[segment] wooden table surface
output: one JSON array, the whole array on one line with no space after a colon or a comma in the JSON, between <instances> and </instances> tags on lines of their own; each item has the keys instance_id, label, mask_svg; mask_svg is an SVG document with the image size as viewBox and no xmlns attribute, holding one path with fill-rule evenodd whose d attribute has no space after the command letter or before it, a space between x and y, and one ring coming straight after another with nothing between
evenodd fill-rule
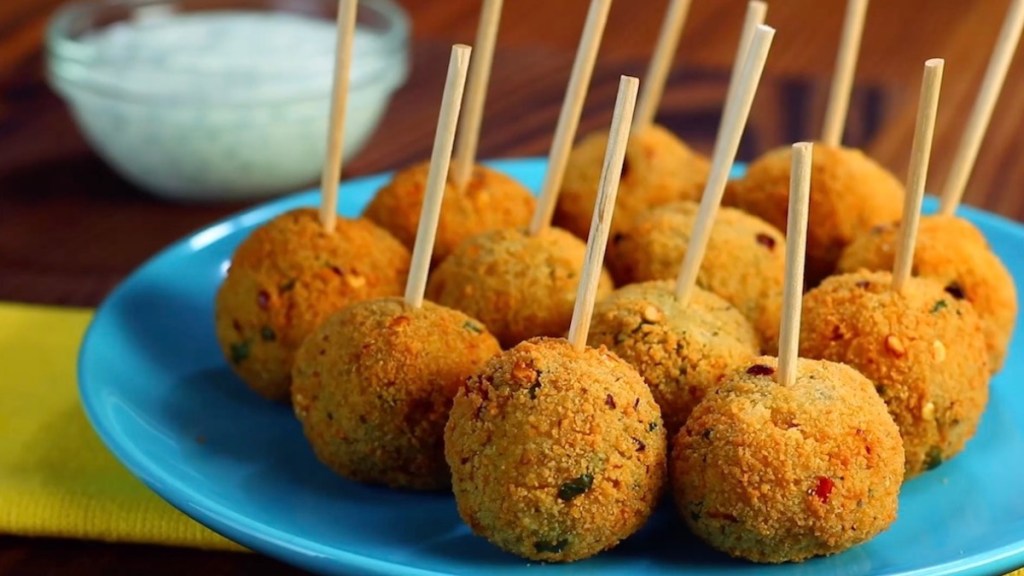
<instances>
[{"instance_id":1,"label":"wooden table surface","mask_svg":"<svg viewBox=\"0 0 1024 576\"><path fill-rule=\"evenodd\" d=\"M94 306L130 271L175 238L244 207L245 203L170 204L151 198L118 177L90 151L61 101L49 90L42 75L44 26L60 0L5 0L0 3L0 300ZM941 185L1009 1L876 0L869 10L846 141L862 147L901 177L906 169L921 69L927 57L947 58L933 158L931 189ZM586 0L509 0L506 4L481 146L483 158L545 154L586 8ZM747 160L769 148L817 136L843 8L841 0L777 0L771 3L767 21L779 29L740 155ZM348 177L399 167L428 155L449 44L473 41L478 0L402 1L414 20L413 71L408 84L396 96L380 130L345 170ZM178 574L188 569L202 574L300 573L261 556L137 546L0 536L0 576L27 574ZM741 0L695 0L658 119L697 148L710 151L745 3ZM1024 217L1024 130L1024 58L1016 59L967 192L966 201L1021 221ZM642 74L666 1L620 1L613 9L581 128L585 131L608 125L619 73Z\"/></svg>"}]
</instances>

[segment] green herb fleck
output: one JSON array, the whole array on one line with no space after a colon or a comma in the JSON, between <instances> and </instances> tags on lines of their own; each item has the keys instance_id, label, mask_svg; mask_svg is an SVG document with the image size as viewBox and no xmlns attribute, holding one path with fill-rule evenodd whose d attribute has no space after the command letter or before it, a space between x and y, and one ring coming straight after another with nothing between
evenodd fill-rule
<instances>
[{"instance_id":1,"label":"green herb fleck","mask_svg":"<svg viewBox=\"0 0 1024 576\"><path fill-rule=\"evenodd\" d=\"M949 306L945 300L938 300L933 306L930 313L937 313L943 309L947 308Z\"/></svg>"},{"instance_id":2,"label":"green herb fleck","mask_svg":"<svg viewBox=\"0 0 1024 576\"><path fill-rule=\"evenodd\" d=\"M541 553L561 553L569 545L569 538L562 538L556 541L550 541L540 540L536 541L534 545L536 552Z\"/></svg>"},{"instance_id":3,"label":"green herb fleck","mask_svg":"<svg viewBox=\"0 0 1024 576\"><path fill-rule=\"evenodd\" d=\"M589 473L585 473L580 476L564 483L559 487L558 496L563 501L570 501L586 492L592 487L593 481L593 476Z\"/></svg>"},{"instance_id":4,"label":"green herb fleck","mask_svg":"<svg viewBox=\"0 0 1024 576\"><path fill-rule=\"evenodd\" d=\"M648 425L648 432L652 432L658 428L658 423L655 421L651 421Z\"/></svg>"},{"instance_id":5,"label":"green herb fleck","mask_svg":"<svg viewBox=\"0 0 1024 576\"><path fill-rule=\"evenodd\" d=\"M260 332L262 340L268 342L276 340L276 333L272 328L268 326L262 327Z\"/></svg>"},{"instance_id":6,"label":"green herb fleck","mask_svg":"<svg viewBox=\"0 0 1024 576\"><path fill-rule=\"evenodd\" d=\"M231 360L235 364L239 364L250 356L250 344L248 340L245 340L241 342L231 344L230 349Z\"/></svg>"},{"instance_id":7,"label":"green herb fleck","mask_svg":"<svg viewBox=\"0 0 1024 576\"><path fill-rule=\"evenodd\" d=\"M467 321L463 324L463 328L468 331L478 334L482 334L484 332L483 328L479 325L472 321Z\"/></svg>"},{"instance_id":8,"label":"green herb fleck","mask_svg":"<svg viewBox=\"0 0 1024 576\"><path fill-rule=\"evenodd\" d=\"M279 287L279 293L285 293L293 290L296 284L297 280L296 278L290 278L283 283Z\"/></svg>"},{"instance_id":9,"label":"green herb fleck","mask_svg":"<svg viewBox=\"0 0 1024 576\"><path fill-rule=\"evenodd\" d=\"M887 389L885 385L876 385L876 391L879 395L884 397L885 394Z\"/></svg>"},{"instance_id":10,"label":"green herb fleck","mask_svg":"<svg viewBox=\"0 0 1024 576\"><path fill-rule=\"evenodd\" d=\"M924 463L926 470L931 470L939 466L943 461L943 459L941 447L937 446L931 446L926 453Z\"/></svg>"}]
</instances>

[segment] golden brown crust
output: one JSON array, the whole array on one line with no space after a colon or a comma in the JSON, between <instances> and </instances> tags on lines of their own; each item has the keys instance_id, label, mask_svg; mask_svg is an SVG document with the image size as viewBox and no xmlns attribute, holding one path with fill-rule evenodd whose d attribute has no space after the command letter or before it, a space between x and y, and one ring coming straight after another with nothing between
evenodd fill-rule
<instances>
[{"instance_id":1,"label":"golden brown crust","mask_svg":"<svg viewBox=\"0 0 1024 576\"><path fill-rule=\"evenodd\" d=\"M886 529L895 520L904 467L902 443L897 428L868 379L843 364L800 359L796 384L782 387L775 380L776 358L762 356L734 374L695 408L686 424L673 440L670 468L677 508L691 530L711 545L730 554L758 562L787 562L836 553L869 539Z\"/></svg>"},{"instance_id":2,"label":"golden brown crust","mask_svg":"<svg viewBox=\"0 0 1024 576\"><path fill-rule=\"evenodd\" d=\"M901 182L879 164L856 149L832 147L816 142L814 148L807 242L807 282L813 286L833 271L843 249L859 234L876 225L893 222L901 218L904 190ZM786 230L791 149L787 147L771 151L750 164L746 176L728 187L723 202L760 217L780 230Z\"/></svg>"},{"instance_id":3,"label":"golden brown crust","mask_svg":"<svg viewBox=\"0 0 1024 576\"><path fill-rule=\"evenodd\" d=\"M773 354L777 352L785 269L785 236L767 222L736 209L724 207L718 211L697 281L699 286L717 294L739 309L753 324L760 336L766 353ZM657 208L639 217L633 225L612 237L608 247L607 265L618 285L655 280L675 279L685 255L698 210L698 203L683 201Z\"/></svg>"},{"instance_id":4,"label":"golden brown crust","mask_svg":"<svg viewBox=\"0 0 1024 576\"><path fill-rule=\"evenodd\" d=\"M463 240L481 233L497 229L526 227L535 207L535 198L522 184L501 172L477 164L473 170L471 179L464 190L458 192L450 182L446 186L437 228L432 264L436 265L445 259ZM389 231L411 250L416 237L430 163L419 163L396 173L392 181L380 190L367 207L364 215Z\"/></svg>"},{"instance_id":5,"label":"golden brown crust","mask_svg":"<svg viewBox=\"0 0 1024 576\"><path fill-rule=\"evenodd\" d=\"M586 250L585 244L565 230L549 228L532 237L521 230L497 230L470 238L456 249L430 276L426 297L443 305L458 309L483 322L506 349L526 339L538 336L563 336L569 328ZM614 287L609 274L603 271L598 290L599 298L609 294Z\"/></svg>"},{"instance_id":6,"label":"golden brown crust","mask_svg":"<svg viewBox=\"0 0 1024 576\"><path fill-rule=\"evenodd\" d=\"M662 492L666 475L666 436L658 408L639 375L627 364L604 349L576 350L563 339L538 338L524 342L494 359L457 394L445 434L445 450L460 515L475 532L507 551L538 561L570 561L588 557L615 545L645 524Z\"/></svg>"},{"instance_id":7,"label":"golden brown crust","mask_svg":"<svg viewBox=\"0 0 1024 576\"><path fill-rule=\"evenodd\" d=\"M460 386L500 350L497 342L478 322L461 313L426 301L418 310L396 298L359 302L331 316L300 348L295 363L292 391L293 408L318 458L340 475L358 481L395 487L428 490L442 489L450 486L450 475L443 453L443 432L453 398Z\"/></svg>"},{"instance_id":8,"label":"golden brown crust","mask_svg":"<svg viewBox=\"0 0 1024 576\"><path fill-rule=\"evenodd\" d=\"M365 219L339 219L334 234L324 233L315 209L299 209L281 215L254 231L236 250L226 277L218 291L215 303L216 332L222 351L236 373L261 395L274 400L286 400L289 395L293 357L304 338L332 313L350 304L364 299L396 295L403 291L409 267L410 253L387 232Z\"/></svg>"},{"instance_id":9,"label":"golden brown crust","mask_svg":"<svg viewBox=\"0 0 1024 576\"><path fill-rule=\"evenodd\" d=\"M1002 368L1013 331L1018 310L1016 288L1012 276L1000 260L989 248L981 232L967 221L959 217L925 216L920 222L914 257L914 274L934 279L944 285L952 296L964 298L971 303L982 320L991 370L995 372ZM861 269L874 270L892 270L898 227L893 224L874 228L861 236L848 246L839 262L838 268L841 273L854 272Z\"/></svg>"},{"instance_id":10,"label":"golden brown crust","mask_svg":"<svg viewBox=\"0 0 1024 576\"><path fill-rule=\"evenodd\" d=\"M632 135L627 148L611 231L613 234L629 226L636 217L654 207L676 201L699 199L710 169L708 159L692 150L665 128L655 125L642 132ZM608 139L608 132L595 132L585 137L570 154L552 222L583 239L587 238L596 199L597 189Z\"/></svg>"},{"instance_id":11,"label":"golden brown crust","mask_svg":"<svg viewBox=\"0 0 1024 576\"><path fill-rule=\"evenodd\" d=\"M683 425L695 405L730 373L760 353L758 337L750 323L730 304L713 293L697 288L686 306L681 306L674 293L674 283L670 281L656 281L627 286L618 290L595 306L588 342L593 347L604 346L637 369L649 387L661 410L667 431L671 436Z\"/></svg>"},{"instance_id":12,"label":"golden brown crust","mask_svg":"<svg viewBox=\"0 0 1024 576\"><path fill-rule=\"evenodd\" d=\"M804 300L800 348L802 356L846 363L859 370L874 383L900 430L906 451L906 472L909 477L934 467L960 452L974 433L987 401L989 370L981 323L969 302L952 298L939 283L929 279L911 278L900 295L891 290L892 275L885 272L862 272L827 278L818 288L806 293Z\"/></svg>"}]
</instances>

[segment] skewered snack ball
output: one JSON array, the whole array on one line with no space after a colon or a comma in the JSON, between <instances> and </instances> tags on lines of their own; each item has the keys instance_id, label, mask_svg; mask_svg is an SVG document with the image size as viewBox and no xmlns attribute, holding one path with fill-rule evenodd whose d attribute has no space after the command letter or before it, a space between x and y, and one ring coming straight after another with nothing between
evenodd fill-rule
<instances>
[{"instance_id":1,"label":"skewered snack ball","mask_svg":"<svg viewBox=\"0 0 1024 576\"><path fill-rule=\"evenodd\" d=\"M293 408L318 458L337 473L352 480L395 487L428 490L442 489L450 486L450 475L444 459L443 432L455 391L490 358L501 351L496 340L478 322L457 311L427 302L417 309L396 298L359 302L330 317L300 348L295 365L292 392Z\"/></svg>"},{"instance_id":2,"label":"skewered snack ball","mask_svg":"<svg viewBox=\"0 0 1024 576\"><path fill-rule=\"evenodd\" d=\"M980 319L969 302L951 296L940 282L923 278L910 277L900 293L893 289L891 274L883 272L862 272L831 277L805 295L800 350L802 356L845 363L859 370L872 381L900 430L906 451L906 476L910 477L935 467L959 453L974 433L988 398L988 357Z\"/></svg>"},{"instance_id":3,"label":"skewered snack ball","mask_svg":"<svg viewBox=\"0 0 1024 576\"><path fill-rule=\"evenodd\" d=\"M688 147L662 126L652 125L631 135L620 182L621 191L618 195L612 227L612 235L626 228L641 214L654 207L681 200L698 200L711 168L706 158ZM554 224L571 232L581 238L587 238L601 172L602 158L608 139L607 133L599 132L585 137L570 154L553 219Z\"/></svg>"},{"instance_id":4,"label":"skewered snack ball","mask_svg":"<svg viewBox=\"0 0 1024 576\"><path fill-rule=\"evenodd\" d=\"M901 216L904 197L904 186L886 169L856 149L816 144L812 172L812 190L807 247L807 283L812 286L833 272L843 250L855 237L874 226L898 220ZM761 218L779 229L785 229L791 152L788 148L780 148L766 154L751 164L744 178L735 182L727 189L723 202Z\"/></svg>"},{"instance_id":5,"label":"skewered snack ball","mask_svg":"<svg viewBox=\"0 0 1024 576\"><path fill-rule=\"evenodd\" d=\"M771 354L777 352L785 263L785 237L777 228L758 218L733 208L722 208L718 211L697 280L698 286L715 293L740 310L758 332L765 352ZM614 236L609 244L607 265L618 285L676 278L685 255L699 210L699 204L686 201L663 206L640 216L633 225Z\"/></svg>"},{"instance_id":6,"label":"skewered snack ball","mask_svg":"<svg viewBox=\"0 0 1024 576\"><path fill-rule=\"evenodd\" d=\"M226 277L216 295L215 306L216 334L222 350L234 371L256 392L271 400L286 400L289 396L293 358L302 341L330 314L350 304L364 299L396 295L402 292L410 263L409 251L387 232L365 219L339 220L333 234L324 230L314 209L299 209L281 215L254 231L236 250Z\"/></svg>"},{"instance_id":7,"label":"skewered snack ball","mask_svg":"<svg viewBox=\"0 0 1024 576\"><path fill-rule=\"evenodd\" d=\"M477 164L473 169L466 186L461 190L448 182L444 195L431 265L437 265L465 239L487 231L509 228L521 228L527 225L535 206L535 198L521 183L498 171ZM398 172L390 183L380 190L368 206L364 215L389 231L405 245L411 249L416 237L419 217L423 201L429 167L427 163L421 163Z\"/></svg>"},{"instance_id":8,"label":"skewered snack ball","mask_svg":"<svg viewBox=\"0 0 1024 576\"><path fill-rule=\"evenodd\" d=\"M904 453L898 429L868 379L844 364L799 359L795 383L784 386L775 380L776 358L764 357L750 362L726 380L716 393L705 397L673 440L670 467L674 497L681 516L692 531L715 548L752 561L773 563L799 561L815 556L838 553L867 540L885 530L896 518L899 491L904 475Z\"/></svg>"},{"instance_id":9,"label":"skewered snack ball","mask_svg":"<svg viewBox=\"0 0 1024 576\"><path fill-rule=\"evenodd\" d=\"M426 296L437 303L457 309L483 322L506 349L526 339L538 336L562 336L568 330L584 262L585 244L568 232L549 226L535 235L512 229L497 230L470 238L459 246L430 276ZM611 293L614 285L608 272L602 272L598 293L600 297Z\"/></svg>"},{"instance_id":10,"label":"skewered snack ball","mask_svg":"<svg viewBox=\"0 0 1024 576\"><path fill-rule=\"evenodd\" d=\"M682 305L676 297L673 283L669 281L655 281L623 287L596 305L587 343L594 347L604 346L637 369L649 387L661 410L668 433L672 435L683 425L695 405L730 373L760 353L758 337L748 320L729 303L715 294L697 288L686 305Z\"/></svg>"},{"instance_id":11,"label":"skewered snack ball","mask_svg":"<svg viewBox=\"0 0 1024 576\"><path fill-rule=\"evenodd\" d=\"M915 275L931 278L941 283L952 298L968 300L981 318L989 359L989 365L994 373L1002 367L1013 331L1018 308L1016 289L1013 278L1005 266L990 249L980 231L963 218L936 215L921 218L914 260ZM861 270L892 270L898 236L898 225L891 224L874 228L858 237L844 252L838 266L839 272L846 273Z\"/></svg>"},{"instance_id":12,"label":"skewered snack ball","mask_svg":"<svg viewBox=\"0 0 1024 576\"><path fill-rule=\"evenodd\" d=\"M475 532L506 551L537 561L570 561L585 558L612 547L641 527L652 513L666 479L666 435L659 409L642 378L625 362L604 349L576 349L565 339L537 338L522 343L489 361L457 394L445 432L445 454L452 473L452 484L460 515Z\"/></svg>"}]
</instances>

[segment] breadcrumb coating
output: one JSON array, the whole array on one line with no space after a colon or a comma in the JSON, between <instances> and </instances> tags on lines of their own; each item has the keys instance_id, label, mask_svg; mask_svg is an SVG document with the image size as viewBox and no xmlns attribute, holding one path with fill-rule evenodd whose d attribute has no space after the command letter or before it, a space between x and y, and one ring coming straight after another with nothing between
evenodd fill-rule
<instances>
[{"instance_id":1,"label":"breadcrumb coating","mask_svg":"<svg viewBox=\"0 0 1024 576\"><path fill-rule=\"evenodd\" d=\"M1015 283L1007 268L989 248L980 231L963 218L936 215L921 217L914 257L913 271L915 275L931 278L943 284L952 297L969 301L982 320L991 370L996 373L1003 366L1016 321L1018 307ZM873 228L848 246L839 262L838 269L842 274L862 270L891 270L893 266L895 247L898 242L898 224L892 224Z\"/></svg>"},{"instance_id":2,"label":"breadcrumb coating","mask_svg":"<svg viewBox=\"0 0 1024 576\"><path fill-rule=\"evenodd\" d=\"M596 304L588 339L590 346L604 346L637 369L649 387L662 412L668 433L672 435L683 425L695 405L728 375L760 354L758 337L751 325L736 308L713 293L697 288L686 305L681 305L674 293L674 281L657 281L626 286Z\"/></svg>"},{"instance_id":3,"label":"breadcrumb coating","mask_svg":"<svg viewBox=\"0 0 1024 576\"><path fill-rule=\"evenodd\" d=\"M587 246L576 237L561 229L550 227L532 237L522 230L497 230L470 238L456 249L430 276L426 293L428 298L440 304L458 309L483 322L505 348L509 348L524 340L539 336L563 336L569 329ZM599 284L598 298L609 294L614 288L610 275L603 271Z\"/></svg>"},{"instance_id":4,"label":"breadcrumb coating","mask_svg":"<svg viewBox=\"0 0 1024 576\"><path fill-rule=\"evenodd\" d=\"M359 302L331 316L300 348L295 365L292 392L293 408L317 457L335 472L352 480L395 487L428 490L442 489L450 486L450 475L443 453L443 434L453 397L462 384L500 350L497 342L478 322L461 313L426 301L421 308L412 308L399 298Z\"/></svg>"},{"instance_id":5,"label":"breadcrumb coating","mask_svg":"<svg viewBox=\"0 0 1024 576\"><path fill-rule=\"evenodd\" d=\"M830 277L817 288L807 293L804 298L800 350L802 356L845 363L857 369L872 381L900 430L906 451L906 474L908 478L935 467L959 453L975 432L988 398L989 368L981 322L969 302L952 297L941 284L931 279L911 278L901 294L892 290L892 275L885 272L862 272Z\"/></svg>"},{"instance_id":6,"label":"breadcrumb coating","mask_svg":"<svg viewBox=\"0 0 1024 576\"><path fill-rule=\"evenodd\" d=\"M765 221L734 208L723 207L718 211L697 281L697 285L720 296L737 308L749 319L759 334L766 354L777 353L785 270L785 236ZM621 285L652 280L669 280L677 277L689 243L699 207L695 202L684 201L671 204L650 211L640 216L633 225L612 237L609 243L606 263L616 282Z\"/></svg>"},{"instance_id":7,"label":"breadcrumb coating","mask_svg":"<svg viewBox=\"0 0 1024 576\"><path fill-rule=\"evenodd\" d=\"M443 196L431 265L439 265L463 240L481 233L497 229L526 227L537 203L531 192L516 180L496 170L478 165L473 168L471 179L464 190L457 190L449 181ZM419 163L397 173L391 182L377 192L363 215L390 232L410 250L415 242L430 163Z\"/></svg>"},{"instance_id":8,"label":"breadcrumb coating","mask_svg":"<svg viewBox=\"0 0 1024 576\"><path fill-rule=\"evenodd\" d=\"M560 562L582 559L613 547L641 527L651 514L666 482L666 436L659 409L642 379L631 366L604 349L577 350L563 339L537 338L524 342L495 358L457 394L445 434L445 454L452 471L453 489L460 514L474 532L505 550L532 560Z\"/></svg>"},{"instance_id":9,"label":"breadcrumb coating","mask_svg":"<svg viewBox=\"0 0 1024 576\"><path fill-rule=\"evenodd\" d=\"M784 387L776 382L777 358L762 356L732 374L720 388L697 405L686 424L673 439L670 470L677 509L691 530L710 545L731 555L765 563L800 561L814 556L836 554L869 539L888 528L896 518L899 492L904 473L904 454L899 432L869 380L845 364L799 359L795 384Z\"/></svg>"},{"instance_id":10,"label":"breadcrumb coating","mask_svg":"<svg viewBox=\"0 0 1024 576\"><path fill-rule=\"evenodd\" d=\"M256 392L272 400L288 400L294 354L306 336L331 314L352 303L366 299L402 294L409 267L410 253L387 232L365 219L339 219L334 233L326 233L320 223L316 209L300 209L282 214L256 230L237 248L226 276L217 293L215 303L216 334L223 353L236 373Z\"/></svg>"},{"instance_id":11,"label":"breadcrumb coating","mask_svg":"<svg viewBox=\"0 0 1024 576\"><path fill-rule=\"evenodd\" d=\"M815 142L813 158L806 255L806 281L811 287L833 272L843 249L858 235L874 226L898 220L901 216L904 192L902 183L882 166L856 149L830 146ZM790 179L791 149L787 147L768 152L750 165L744 178L729 184L723 201L725 205L737 207L763 219L780 230L786 230Z\"/></svg>"},{"instance_id":12,"label":"breadcrumb coating","mask_svg":"<svg viewBox=\"0 0 1024 576\"><path fill-rule=\"evenodd\" d=\"M664 127L653 125L647 129L632 135L627 147L611 229L612 234L629 227L637 216L654 207L680 200L698 200L708 177L710 166L708 159L690 148ZM595 132L585 137L570 154L553 219L553 223L584 239L588 236L608 139L608 132Z\"/></svg>"}]
</instances>

